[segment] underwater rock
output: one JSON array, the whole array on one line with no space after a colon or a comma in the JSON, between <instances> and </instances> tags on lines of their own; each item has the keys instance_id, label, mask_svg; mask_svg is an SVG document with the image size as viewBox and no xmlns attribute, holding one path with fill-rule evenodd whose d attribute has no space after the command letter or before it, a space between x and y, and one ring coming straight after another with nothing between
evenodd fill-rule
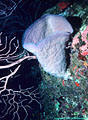
<instances>
[{"instance_id":1,"label":"underwater rock","mask_svg":"<svg viewBox=\"0 0 88 120\"><path fill-rule=\"evenodd\" d=\"M59 15L52 15L48 14L43 16L32 24L32 25L28 27L23 36L22 44L24 48L34 54L37 58L39 62L45 71L57 77L63 77L65 73L66 69L66 65L67 65L66 61L65 52L65 45L66 41L68 41L70 36L73 31L72 27L68 21L67 22L66 18Z\"/></svg>"}]
</instances>

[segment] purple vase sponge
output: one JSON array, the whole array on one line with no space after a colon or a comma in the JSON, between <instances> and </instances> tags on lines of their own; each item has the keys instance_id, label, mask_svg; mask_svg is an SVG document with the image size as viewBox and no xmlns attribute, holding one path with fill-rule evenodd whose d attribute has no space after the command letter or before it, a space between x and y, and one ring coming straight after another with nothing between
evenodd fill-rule
<instances>
[{"instance_id":1,"label":"purple vase sponge","mask_svg":"<svg viewBox=\"0 0 88 120\"><path fill-rule=\"evenodd\" d=\"M39 19L35 21L32 25L28 27L23 36L22 44L24 48L34 54L37 58L39 62L45 71L52 75L53 75L57 77L63 77L66 71L66 67L67 63L66 64L65 49L65 45L66 41L68 41L71 34L72 34L73 30L71 24L67 21L65 17L59 15L55 15L50 14L42 16L40 19Z\"/></svg>"}]
</instances>

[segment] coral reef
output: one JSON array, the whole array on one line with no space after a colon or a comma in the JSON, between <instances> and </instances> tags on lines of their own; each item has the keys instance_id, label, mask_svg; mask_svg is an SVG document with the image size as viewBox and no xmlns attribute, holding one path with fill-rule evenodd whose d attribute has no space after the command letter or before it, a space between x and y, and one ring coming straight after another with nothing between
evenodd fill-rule
<instances>
[{"instance_id":1,"label":"coral reef","mask_svg":"<svg viewBox=\"0 0 88 120\"><path fill-rule=\"evenodd\" d=\"M61 79L57 79L47 74L42 70L43 82L42 82L40 87L42 92L40 93L43 95L43 99L42 101L44 105L44 107L43 120L57 120L61 119L65 120L68 119L72 119L79 120L77 119L83 120L87 120L88 118L88 76L88 32L87 15L88 7L85 3L75 2L73 3L75 4L70 4L66 9L62 10L58 10L58 9L57 5L52 8L48 9L45 13L48 13L59 14L67 17L70 16L69 20L71 23L74 29L74 32L72 38L72 43L70 47L71 49L70 58L70 64L68 70L68 75L69 73L71 77L67 80ZM78 19L76 19L77 17L80 22L80 16L82 19L82 23L75 21ZM85 5L85 10L84 8Z\"/></svg>"}]
</instances>

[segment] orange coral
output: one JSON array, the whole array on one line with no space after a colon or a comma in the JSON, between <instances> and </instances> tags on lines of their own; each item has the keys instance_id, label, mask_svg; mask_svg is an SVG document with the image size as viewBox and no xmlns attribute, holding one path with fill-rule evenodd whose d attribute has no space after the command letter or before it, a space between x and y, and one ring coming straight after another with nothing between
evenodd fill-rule
<instances>
[{"instance_id":1,"label":"orange coral","mask_svg":"<svg viewBox=\"0 0 88 120\"><path fill-rule=\"evenodd\" d=\"M85 60L83 64L85 67L88 67L88 64Z\"/></svg>"},{"instance_id":2,"label":"orange coral","mask_svg":"<svg viewBox=\"0 0 88 120\"><path fill-rule=\"evenodd\" d=\"M78 67L76 66L74 66L73 69L73 71Z\"/></svg>"},{"instance_id":3,"label":"orange coral","mask_svg":"<svg viewBox=\"0 0 88 120\"><path fill-rule=\"evenodd\" d=\"M78 88L80 86L79 83L75 82L75 84Z\"/></svg>"}]
</instances>

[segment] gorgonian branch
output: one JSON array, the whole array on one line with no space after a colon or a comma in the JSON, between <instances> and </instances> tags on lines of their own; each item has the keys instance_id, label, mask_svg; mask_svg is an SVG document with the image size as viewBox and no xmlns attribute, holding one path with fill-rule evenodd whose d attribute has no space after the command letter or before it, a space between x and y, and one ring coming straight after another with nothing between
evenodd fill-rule
<instances>
[{"instance_id":1,"label":"gorgonian branch","mask_svg":"<svg viewBox=\"0 0 88 120\"><path fill-rule=\"evenodd\" d=\"M16 41L16 37L13 37L10 41L8 45L7 43L8 39L6 35L5 38L5 45L2 44L2 34L3 34L1 31L0 36L0 48L1 46L0 53L0 70L5 70L7 69L11 72L7 75L3 75L5 76L0 77L0 104L3 104L3 108L2 110L0 106L0 119L5 119L6 116L11 114L12 115L12 119L10 120L14 120L17 115L17 117L18 120L21 120L21 117L19 113L20 109L22 109L24 111L25 115L24 120L26 120L29 114L28 110L32 109L31 106L32 103L33 105L35 101L41 108L41 105L39 101L38 102L39 98L38 96L39 94L37 91L37 89L34 90L34 87L29 88L25 89L22 89L19 84L19 89L20 90L16 91L12 89L8 89L7 86L9 80L12 76L16 76L15 75L20 68L22 61L26 60L26 59L30 60L32 59L36 59L36 56L30 56L29 53L27 53L24 49L23 52L19 54L18 52L19 46L19 42L17 39L17 43L16 45L14 41ZM6 64L1 64L4 62L6 62ZM14 49L11 48L14 47ZM7 93L4 93L5 92Z\"/></svg>"},{"instance_id":2,"label":"gorgonian branch","mask_svg":"<svg viewBox=\"0 0 88 120\"><path fill-rule=\"evenodd\" d=\"M2 89L2 90L0 90L0 94L1 94L1 92L3 92L4 90L6 90L6 86L7 86L8 81L11 76L13 76L18 70L21 65L19 65L15 70L8 75L0 78L0 82L2 82L3 79L6 79L4 80L5 83L3 87L0 87L0 89ZM3 89L2 88L3 88Z\"/></svg>"},{"instance_id":3,"label":"gorgonian branch","mask_svg":"<svg viewBox=\"0 0 88 120\"><path fill-rule=\"evenodd\" d=\"M3 99L0 101L4 102L4 106L5 106L1 114L0 113L0 118L4 118L7 114L13 114L12 120L14 120L15 116L19 117L18 118L18 120L21 120L19 113L19 110L22 109L23 109L23 110L26 114L24 120L26 120L26 119L28 116L29 110L33 109L31 108L31 104L33 104L33 102L36 102L39 106L41 109L41 105L40 102L36 99L38 99L37 95L40 94L36 91L38 90L36 88L35 91L33 86L30 88L22 89L20 85L19 87L19 91L14 91L11 89L8 90L8 93L3 95L3 93L1 98ZM5 100L6 98L7 96L7 100Z\"/></svg>"},{"instance_id":4,"label":"gorgonian branch","mask_svg":"<svg viewBox=\"0 0 88 120\"><path fill-rule=\"evenodd\" d=\"M25 50L21 53L19 54L18 55L17 51L19 48L19 42L17 39L17 46L14 41L16 41L16 37L14 37L10 40L9 45L7 45L7 41L8 39L6 35L5 38L5 42L6 40L5 45L5 47L0 50L1 55L0 53L0 59L1 63L4 61L7 63L4 65L1 64L0 66L0 70L4 69L8 69L9 68L11 72L10 74L0 78L0 84L4 84L4 85L0 87L0 93L4 91L5 89L6 91L6 88L8 81L11 76L15 75L19 68L20 68L21 64L21 62L27 59L29 60L34 59L36 59L36 56L31 56L28 54L24 54L26 53ZM3 46L2 41L2 31L0 34L0 47ZM18 65L13 72L11 69L11 67L15 67L13 66ZM14 45L15 48L14 51L12 51L12 47L14 47L11 45ZM3 51L7 51L7 52L4 53ZM8 46L8 52L6 49L7 49Z\"/></svg>"},{"instance_id":5,"label":"gorgonian branch","mask_svg":"<svg viewBox=\"0 0 88 120\"><path fill-rule=\"evenodd\" d=\"M22 0L18 0L20 1L16 4L14 1L15 0L8 0L9 7L6 3L5 5L5 1L3 2L4 1L0 1L0 19L6 18L6 17L10 16L17 7L18 5Z\"/></svg>"}]
</instances>

